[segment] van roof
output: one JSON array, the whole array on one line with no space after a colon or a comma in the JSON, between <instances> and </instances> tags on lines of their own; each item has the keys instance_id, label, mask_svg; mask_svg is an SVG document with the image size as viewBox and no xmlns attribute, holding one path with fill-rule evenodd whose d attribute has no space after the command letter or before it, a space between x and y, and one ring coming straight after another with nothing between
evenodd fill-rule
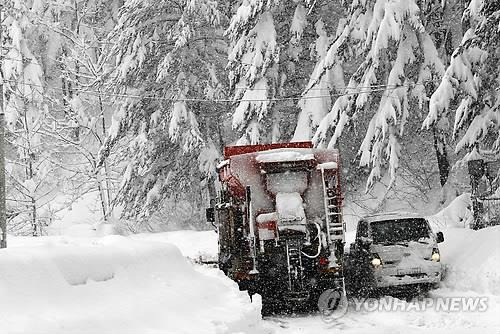
<instances>
[{"instance_id":1,"label":"van roof","mask_svg":"<svg viewBox=\"0 0 500 334\"><path fill-rule=\"evenodd\" d=\"M382 213L371 214L360 219L369 223L379 221L398 219L413 218L421 218L425 219L425 217L421 215L416 213L406 212L386 212Z\"/></svg>"}]
</instances>

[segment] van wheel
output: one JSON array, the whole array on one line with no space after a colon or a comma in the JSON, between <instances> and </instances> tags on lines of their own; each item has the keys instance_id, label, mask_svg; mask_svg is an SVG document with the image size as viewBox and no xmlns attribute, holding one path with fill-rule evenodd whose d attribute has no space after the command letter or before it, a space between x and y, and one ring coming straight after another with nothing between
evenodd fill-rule
<instances>
[{"instance_id":1,"label":"van wheel","mask_svg":"<svg viewBox=\"0 0 500 334\"><path fill-rule=\"evenodd\" d=\"M358 272L351 276L346 281L346 287L348 294L357 297L365 298L372 297L379 295L380 293L376 287L372 275L368 275Z\"/></svg>"}]
</instances>

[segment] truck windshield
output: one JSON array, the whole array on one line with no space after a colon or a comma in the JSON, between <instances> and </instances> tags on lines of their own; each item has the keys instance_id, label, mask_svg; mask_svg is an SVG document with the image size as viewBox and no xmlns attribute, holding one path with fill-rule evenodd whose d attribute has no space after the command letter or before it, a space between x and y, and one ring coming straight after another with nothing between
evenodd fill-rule
<instances>
[{"instance_id":1,"label":"truck windshield","mask_svg":"<svg viewBox=\"0 0 500 334\"><path fill-rule=\"evenodd\" d=\"M429 229L427 221L422 218L410 218L408 219L399 219L383 221L373 222L370 225L372 239L374 244L383 244L413 241L420 241L423 239L429 238Z\"/></svg>"}]
</instances>

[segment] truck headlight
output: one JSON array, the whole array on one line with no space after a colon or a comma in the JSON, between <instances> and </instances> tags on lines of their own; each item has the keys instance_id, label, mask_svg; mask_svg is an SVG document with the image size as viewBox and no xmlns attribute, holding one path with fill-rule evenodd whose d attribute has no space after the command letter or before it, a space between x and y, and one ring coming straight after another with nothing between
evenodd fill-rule
<instances>
[{"instance_id":1,"label":"truck headlight","mask_svg":"<svg viewBox=\"0 0 500 334\"><path fill-rule=\"evenodd\" d=\"M371 261L371 265L372 263L373 267L377 268L381 266L382 264L382 262L379 256L377 255L379 254L374 253L373 255L373 259Z\"/></svg>"},{"instance_id":2,"label":"truck headlight","mask_svg":"<svg viewBox=\"0 0 500 334\"><path fill-rule=\"evenodd\" d=\"M431 258L431 260L435 262L439 262L440 260L440 254L438 249L436 248L434 248L433 251Z\"/></svg>"}]
</instances>

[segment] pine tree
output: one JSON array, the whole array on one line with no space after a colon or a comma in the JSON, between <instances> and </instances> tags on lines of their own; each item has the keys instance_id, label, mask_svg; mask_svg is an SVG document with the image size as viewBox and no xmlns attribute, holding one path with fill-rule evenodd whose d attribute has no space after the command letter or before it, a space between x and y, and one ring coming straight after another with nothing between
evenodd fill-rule
<instances>
[{"instance_id":1,"label":"pine tree","mask_svg":"<svg viewBox=\"0 0 500 334\"><path fill-rule=\"evenodd\" d=\"M430 24L426 19L436 1L395 1L377 0L375 1L353 1L350 6L347 19L341 22L337 34L326 55L318 64L319 69L305 90L305 94L320 83L327 70L340 64L344 66L346 73L351 73L349 82L341 95L335 101L330 111L320 123L313 140L318 146L334 147L347 126L369 117L369 121L363 141L359 147L360 165L372 167L367 184L367 190L383 175L383 170L387 164L391 180L390 187L395 180L401 154L401 139L410 117L410 113L423 113L432 84L444 73L444 65L440 59L433 39L427 30ZM358 64L352 69L352 63Z\"/></svg>"},{"instance_id":2,"label":"pine tree","mask_svg":"<svg viewBox=\"0 0 500 334\"><path fill-rule=\"evenodd\" d=\"M316 58L323 57L330 39L329 34L342 12L338 13L339 1L303 1L291 2L287 1L244 1L237 6L226 33L231 41L228 64L230 84L235 105L232 122L232 127L241 135L238 144L247 144L293 140L297 141L310 139L311 128L315 127L324 110L329 107L330 101L329 92L335 90L335 85L342 86L343 82L340 67L330 72L318 86L300 100L300 93L314 70ZM298 114L299 127L295 126Z\"/></svg>"},{"instance_id":3,"label":"pine tree","mask_svg":"<svg viewBox=\"0 0 500 334\"><path fill-rule=\"evenodd\" d=\"M110 150L123 143L121 154L126 158L127 165L116 202L124 207L123 216L129 218L148 218L155 212L162 201L177 193L196 200L202 208L201 198L195 195L207 186L206 179L214 176L216 161L219 157L222 126L219 121L227 110L225 105L204 101L225 98L224 85L221 75L225 61L227 46L222 35L221 23L223 6L208 0L185 2L157 0L143 1L129 0L121 7L119 21L110 36L111 49L107 53L115 57L116 67L110 73L106 84L116 88L116 92L125 96L113 118L110 130L101 154L101 161L110 154Z\"/></svg>"},{"instance_id":4,"label":"pine tree","mask_svg":"<svg viewBox=\"0 0 500 334\"><path fill-rule=\"evenodd\" d=\"M332 105L332 96L342 92L345 88L344 76L342 64L339 63L334 65L331 69L327 69L316 84L304 94L298 104L301 110L298 117L292 141L311 140L320 122L330 110ZM324 23L327 18L320 17L314 23L315 32L317 36L312 48L311 54L316 61L314 68L310 76L310 80L314 80L320 73L323 69L321 65L327 54L328 48L335 38L335 34L329 34L327 30L332 30L331 27L336 27L343 18L344 13L343 8L339 3L337 8L338 12L333 11L335 7L329 9L328 13L331 22L327 21L328 25Z\"/></svg>"},{"instance_id":5,"label":"pine tree","mask_svg":"<svg viewBox=\"0 0 500 334\"><path fill-rule=\"evenodd\" d=\"M439 85L431 97L429 112L424 123L425 128L442 121L456 104L455 116L453 130L454 136L458 136L461 131L460 138L456 146L456 151L458 152L475 147L489 151L498 152L500 145L498 114L499 110L500 94L499 84L500 80L499 69L500 53L498 47L500 40L500 4L494 1L471 1L464 15L464 25L471 27L464 34L461 44L455 50Z\"/></svg>"},{"instance_id":6,"label":"pine tree","mask_svg":"<svg viewBox=\"0 0 500 334\"><path fill-rule=\"evenodd\" d=\"M276 69L278 61L279 51L273 16L270 11L273 5L271 1L245 1L240 5L232 19L227 34L232 42L231 50L229 54L229 65L231 69L229 74L231 87L235 89L234 100L242 100L238 104L233 115L233 128L245 132L237 144L254 144L259 143L263 132L261 120L269 118L270 105L268 92L275 88L276 84L272 82L270 87L269 77L277 77Z\"/></svg>"}]
</instances>

